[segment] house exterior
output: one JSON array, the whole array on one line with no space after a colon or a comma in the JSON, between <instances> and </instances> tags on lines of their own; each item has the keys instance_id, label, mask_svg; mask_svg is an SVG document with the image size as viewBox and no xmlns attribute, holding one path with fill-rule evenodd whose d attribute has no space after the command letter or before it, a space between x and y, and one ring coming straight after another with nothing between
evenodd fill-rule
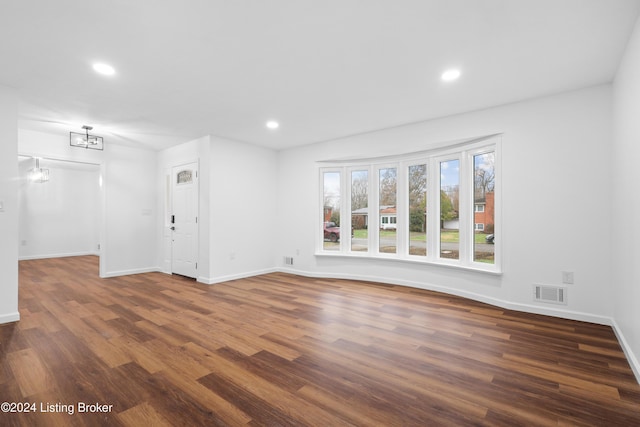
<instances>
[{"instance_id":1,"label":"house exterior","mask_svg":"<svg viewBox=\"0 0 640 427\"><path fill-rule=\"evenodd\" d=\"M493 233L494 221L495 215L494 211L495 199L495 192L487 192L484 196L476 198L474 202L474 226L476 232L480 232Z\"/></svg>"},{"instance_id":2,"label":"house exterior","mask_svg":"<svg viewBox=\"0 0 640 427\"><path fill-rule=\"evenodd\" d=\"M385 230L389 229L396 230L397 220L397 211L396 206L382 206L380 210L380 221L379 228Z\"/></svg>"},{"instance_id":3,"label":"house exterior","mask_svg":"<svg viewBox=\"0 0 640 427\"><path fill-rule=\"evenodd\" d=\"M495 216L495 192L488 192L482 197L477 198L474 203L474 225L475 231L480 232L493 233L494 220ZM397 210L396 206L382 206L380 210L380 220L379 229L396 229L397 217ZM365 229L369 227L368 214L368 208L362 208L352 211L352 226L356 229ZM443 228L448 229L455 230L459 229L459 219L455 218L451 220L444 221ZM325 207L325 219L327 214Z\"/></svg>"},{"instance_id":4,"label":"house exterior","mask_svg":"<svg viewBox=\"0 0 640 427\"><path fill-rule=\"evenodd\" d=\"M388 206L381 206L379 214L380 221L379 226L380 229L396 229L397 219L397 211L396 206ZM352 227L355 229L366 229L369 227L368 214L368 208L365 207L352 211Z\"/></svg>"},{"instance_id":5,"label":"house exterior","mask_svg":"<svg viewBox=\"0 0 640 427\"><path fill-rule=\"evenodd\" d=\"M330 221L333 214L333 208L329 206L324 206L323 212L324 222L326 222Z\"/></svg>"},{"instance_id":6,"label":"house exterior","mask_svg":"<svg viewBox=\"0 0 640 427\"><path fill-rule=\"evenodd\" d=\"M368 208L365 207L352 211L352 220L351 224L354 229L368 229Z\"/></svg>"}]
</instances>

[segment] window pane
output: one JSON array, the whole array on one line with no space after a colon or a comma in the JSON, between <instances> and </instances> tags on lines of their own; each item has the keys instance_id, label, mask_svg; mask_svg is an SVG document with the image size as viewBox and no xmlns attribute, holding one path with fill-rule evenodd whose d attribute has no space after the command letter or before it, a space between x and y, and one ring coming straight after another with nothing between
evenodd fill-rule
<instances>
[{"instance_id":1,"label":"window pane","mask_svg":"<svg viewBox=\"0 0 640 427\"><path fill-rule=\"evenodd\" d=\"M368 223L369 219L368 212L368 170L353 171L351 175L351 206L352 230L351 251L368 251Z\"/></svg>"},{"instance_id":2,"label":"window pane","mask_svg":"<svg viewBox=\"0 0 640 427\"><path fill-rule=\"evenodd\" d=\"M441 186L440 191L440 258L459 259L459 177L460 173L459 168L459 160L451 160L440 163Z\"/></svg>"},{"instance_id":3,"label":"window pane","mask_svg":"<svg viewBox=\"0 0 640 427\"><path fill-rule=\"evenodd\" d=\"M323 250L340 250L339 242L340 236L340 172L325 172L323 176L323 230L324 235L323 246Z\"/></svg>"},{"instance_id":4,"label":"window pane","mask_svg":"<svg viewBox=\"0 0 640 427\"><path fill-rule=\"evenodd\" d=\"M397 168L386 168L379 170L379 206L380 222L379 245L379 251L385 253L396 253L397 240L396 231L396 211L397 181Z\"/></svg>"},{"instance_id":5,"label":"window pane","mask_svg":"<svg viewBox=\"0 0 640 427\"><path fill-rule=\"evenodd\" d=\"M474 221L475 225L474 252L473 259L477 262L481 262L493 264L495 262L494 257L495 248L494 243L494 220L495 160L495 153L492 152L474 156Z\"/></svg>"},{"instance_id":6,"label":"window pane","mask_svg":"<svg viewBox=\"0 0 640 427\"><path fill-rule=\"evenodd\" d=\"M409 255L427 256L426 239L426 221L427 169L426 165L413 165L408 167L408 174L409 226Z\"/></svg>"}]
</instances>

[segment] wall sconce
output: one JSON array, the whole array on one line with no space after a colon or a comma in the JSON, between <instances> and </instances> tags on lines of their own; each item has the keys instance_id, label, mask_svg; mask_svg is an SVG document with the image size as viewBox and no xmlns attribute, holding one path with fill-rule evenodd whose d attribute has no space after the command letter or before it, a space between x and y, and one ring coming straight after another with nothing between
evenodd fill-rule
<instances>
[{"instance_id":1,"label":"wall sconce","mask_svg":"<svg viewBox=\"0 0 640 427\"><path fill-rule=\"evenodd\" d=\"M103 138L99 136L91 135L88 132L94 128L90 126L85 125L81 128L85 129L85 133L83 135L82 133L70 132L70 145L74 147L84 148L86 149L103 150Z\"/></svg>"},{"instance_id":2,"label":"wall sconce","mask_svg":"<svg viewBox=\"0 0 640 427\"><path fill-rule=\"evenodd\" d=\"M40 167L40 159L35 157L35 167L30 170L30 180L34 182L41 183L47 182L50 178L49 169Z\"/></svg>"}]
</instances>

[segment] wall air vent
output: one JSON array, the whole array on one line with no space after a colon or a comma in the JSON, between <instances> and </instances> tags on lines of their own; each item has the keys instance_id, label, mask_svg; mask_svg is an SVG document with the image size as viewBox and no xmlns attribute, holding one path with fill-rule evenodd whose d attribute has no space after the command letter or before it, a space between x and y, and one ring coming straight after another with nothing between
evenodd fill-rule
<instances>
[{"instance_id":1,"label":"wall air vent","mask_svg":"<svg viewBox=\"0 0 640 427\"><path fill-rule=\"evenodd\" d=\"M533 293L534 301L557 304L567 305L567 288L563 287L544 285L533 285Z\"/></svg>"},{"instance_id":2,"label":"wall air vent","mask_svg":"<svg viewBox=\"0 0 640 427\"><path fill-rule=\"evenodd\" d=\"M284 257L284 264L287 265L293 265L293 257Z\"/></svg>"}]
</instances>

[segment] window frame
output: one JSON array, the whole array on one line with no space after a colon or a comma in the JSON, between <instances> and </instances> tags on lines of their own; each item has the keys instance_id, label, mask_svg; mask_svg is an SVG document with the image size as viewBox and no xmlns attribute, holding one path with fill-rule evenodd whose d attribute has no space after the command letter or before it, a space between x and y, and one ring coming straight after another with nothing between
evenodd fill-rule
<instances>
[{"instance_id":1,"label":"window frame","mask_svg":"<svg viewBox=\"0 0 640 427\"><path fill-rule=\"evenodd\" d=\"M501 211L502 190L501 183L501 144L499 140L493 147L489 146L483 146L473 147L468 150L467 157L470 164L470 181L469 185L470 191L468 197L471 203L475 203L474 184L474 177L475 171L474 160L475 156L481 155L494 152L494 235L501 236L501 226L502 222ZM493 244L494 256L494 264L489 264L494 266L496 271L501 271L501 260L502 244ZM475 248L475 241L471 240L469 249L470 251L470 259L471 265L477 267L486 264L474 260ZM471 222L475 225L475 212L471 218Z\"/></svg>"},{"instance_id":2,"label":"window frame","mask_svg":"<svg viewBox=\"0 0 640 427\"><path fill-rule=\"evenodd\" d=\"M501 236L501 135L493 135L464 142L408 154L351 160L330 160L318 162L321 206L318 210L322 216L324 200L324 172L340 172L341 190L340 196L341 234L339 250L325 250L323 246L323 224L321 219L315 256L325 256L360 257L374 260L389 259L427 265L435 265L502 275L501 248L500 241L493 245L494 255L493 263L475 261L475 211L474 188L475 156L494 152L494 235ZM459 258L451 259L441 257L440 212L440 192L441 186L440 163L449 160L459 160ZM426 201L426 255L410 255L409 184L409 166L426 165L427 192ZM351 229L351 202L352 172L368 170L368 251L352 251L351 233L343 231ZM396 253L380 253L380 232L381 216L379 210L380 188L380 171L389 168L396 168Z\"/></svg>"},{"instance_id":3,"label":"window frame","mask_svg":"<svg viewBox=\"0 0 640 427\"><path fill-rule=\"evenodd\" d=\"M344 240L342 211L344 204L345 185L344 172L343 168L339 167L333 167L320 170L320 189L319 193L321 210L320 208L319 234L318 232L319 239L319 243L316 250L326 253L334 253L336 254L344 252ZM325 173L338 173L340 182L339 188L340 222L339 229L340 227L340 235L338 250L328 250L324 249L324 210L325 206L324 179Z\"/></svg>"},{"instance_id":4,"label":"window frame","mask_svg":"<svg viewBox=\"0 0 640 427\"><path fill-rule=\"evenodd\" d=\"M369 209L369 215L375 214L376 225L375 230L370 230L370 235L373 235L374 246L373 247L375 256L382 258L396 258L399 253L400 244L397 230L400 224L396 223L395 253L380 252L380 233L382 224L380 210L380 171L387 169L396 169L396 192L395 196L396 202L396 219L400 214L400 204L398 187L400 187L400 166L399 162L383 162L381 163L372 165L374 173L373 177L374 181L370 181L370 187L374 189L373 194L374 197L373 210ZM370 224L372 218L369 218ZM376 184L371 186L371 183Z\"/></svg>"},{"instance_id":5,"label":"window frame","mask_svg":"<svg viewBox=\"0 0 640 427\"><path fill-rule=\"evenodd\" d=\"M434 166L425 158L419 158L421 159L409 160L402 162L402 169L406 184L403 189L403 195L406 199L406 204L405 218L407 222L407 226L400 230L397 226L397 232L403 234L404 248L408 259L413 259L421 261L426 259L433 250L429 246L429 242L428 237L425 241L426 251L426 255L411 255L410 225L409 186L409 169L414 166L425 166L426 170L426 179L427 185L426 190L426 200L425 213L426 217L425 232L425 237L430 235L429 225L430 209L434 205L430 198L429 186L432 179L431 172Z\"/></svg>"},{"instance_id":6,"label":"window frame","mask_svg":"<svg viewBox=\"0 0 640 427\"><path fill-rule=\"evenodd\" d=\"M348 244L345 243L347 253L353 256L362 256L366 257L370 256L372 248L371 223L371 218L369 214L371 208L372 198L371 178L372 174L372 167L369 165L358 165L345 168L348 175L347 192L346 196L348 199L345 204L349 207L348 223L349 229L353 230L351 207L353 179L353 173L367 171L367 228L367 251L354 251L352 240L353 236L349 232Z\"/></svg>"},{"instance_id":7,"label":"window frame","mask_svg":"<svg viewBox=\"0 0 640 427\"><path fill-rule=\"evenodd\" d=\"M436 245L435 250L432 255L441 264L459 265L461 260L466 253L466 245L463 245L467 238L461 228L464 223L465 211L466 206L464 202L465 198L463 197L465 177L463 171L465 163L461 152L447 154L440 156L436 156L432 159L437 175L436 197L435 211L438 219L432 221L438 224L436 238L432 239ZM442 230L439 225L441 216L441 200L440 193L442 190L442 173L441 164L458 160L459 173L458 174L458 226L459 230L458 253L458 259L442 258Z\"/></svg>"}]
</instances>

